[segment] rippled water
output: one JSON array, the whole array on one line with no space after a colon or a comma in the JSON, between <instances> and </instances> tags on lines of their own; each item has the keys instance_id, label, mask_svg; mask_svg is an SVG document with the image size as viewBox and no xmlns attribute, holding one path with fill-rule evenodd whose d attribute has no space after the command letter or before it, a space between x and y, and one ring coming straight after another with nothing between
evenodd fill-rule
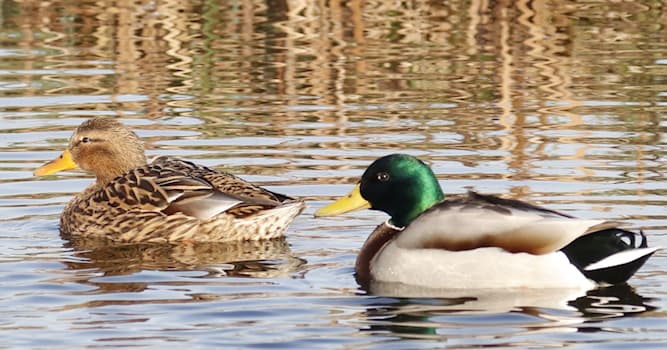
<instances>
[{"instance_id":1,"label":"rippled water","mask_svg":"<svg viewBox=\"0 0 667 350\"><path fill-rule=\"evenodd\" d=\"M663 348L667 342L665 252L659 252L625 285L593 290L584 295L563 291L475 291L407 298L367 295L353 280L353 261L365 237L384 216L375 212L355 212L336 219L313 219L312 212L330 199L347 192L373 158L398 151L416 155L430 163L448 194L471 189L535 202L584 218L614 218L646 232L652 245L667 246L665 161L667 140L667 19L663 2L578 2L556 1L480 2L333 2L327 3L238 1L225 6L214 2L69 2L47 1L3 1L0 16L0 217L0 348L166 347L283 348L464 348L487 347L528 348ZM92 180L79 170L39 179L32 176L32 169L59 154L75 126L89 117L111 115L132 126L145 141L149 155L175 155L234 173L276 191L308 199L309 209L292 224L284 241L190 245L105 245L93 241L60 239L57 219L65 203Z\"/></svg>"}]
</instances>

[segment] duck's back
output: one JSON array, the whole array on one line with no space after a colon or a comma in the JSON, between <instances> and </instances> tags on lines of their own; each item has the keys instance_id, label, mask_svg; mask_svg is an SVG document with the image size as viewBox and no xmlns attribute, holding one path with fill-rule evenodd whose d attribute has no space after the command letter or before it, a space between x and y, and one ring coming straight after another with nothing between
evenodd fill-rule
<instances>
[{"instance_id":1,"label":"duck's back","mask_svg":"<svg viewBox=\"0 0 667 350\"><path fill-rule=\"evenodd\" d=\"M230 173L217 171L204 166L180 159L165 156L161 156L154 159L151 163L152 167L166 168L203 179L209 182L213 187L222 192L236 195L241 197L270 200L268 201L283 202L293 200L293 198L267 190L250 182L244 180Z\"/></svg>"}]
</instances>

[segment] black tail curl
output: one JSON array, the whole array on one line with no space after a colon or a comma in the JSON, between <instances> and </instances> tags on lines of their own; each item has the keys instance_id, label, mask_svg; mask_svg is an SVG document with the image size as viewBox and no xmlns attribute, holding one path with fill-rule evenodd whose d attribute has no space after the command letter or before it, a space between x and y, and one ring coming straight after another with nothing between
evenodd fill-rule
<instances>
[{"instance_id":1,"label":"black tail curl","mask_svg":"<svg viewBox=\"0 0 667 350\"><path fill-rule=\"evenodd\" d=\"M641 231L637 233L617 228L612 228L588 234L575 240L561 250L567 256L571 263L579 269L584 276L599 283L618 284L626 282L646 261L652 254L648 254L631 261L622 264L594 270L585 270L586 267L603 259L615 254L623 251L648 247L647 236Z\"/></svg>"}]
</instances>

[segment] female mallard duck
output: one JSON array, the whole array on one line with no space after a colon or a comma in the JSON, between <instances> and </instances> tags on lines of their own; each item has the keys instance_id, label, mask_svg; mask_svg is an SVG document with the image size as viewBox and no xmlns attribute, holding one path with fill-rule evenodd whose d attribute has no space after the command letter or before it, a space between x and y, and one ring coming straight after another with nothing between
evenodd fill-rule
<instances>
[{"instance_id":1,"label":"female mallard duck","mask_svg":"<svg viewBox=\"0 0 667 350\"><path fill-rule=\"evenodd\" d=\"M619 223L602 220L585 220L523 202L470 192L465 197L446 200L434 174L425 163L409 155L393 154L375 160L364 173L360 182L349 195L318 210L315 216L329 216L366 208L383 211L392 217L386 223L379 226L367 239L360 252L355 266L358 282L365 287L371 282L390 282L436 288L515 288L524 287L547 288L591 288L595 283L621 284L631 277L658 248L647 248L646 236L617 228Z\"/></svg>"},{"instance_id":2,"label":"female mallard duck","mask_svg":"<svg viewBox=\"0 0 667 350\"><path fill-rule=\"evenodd\" d=\"M304 202L262 188L227 173L218 172L183 160L162 156L147 164L142 143L136 134L116 120L106 117L99 117L83 122L76 130L70 140L69 145L60 157L35 170L35 175L42 176L78 167L94 173L97 181L72 199L65 208L60 219L60 229L63 234L104 238L117 241L146 242L198 241L202 242L269 239L282 236L289 224L304 208Z\"/></svg>"}]
</instances>

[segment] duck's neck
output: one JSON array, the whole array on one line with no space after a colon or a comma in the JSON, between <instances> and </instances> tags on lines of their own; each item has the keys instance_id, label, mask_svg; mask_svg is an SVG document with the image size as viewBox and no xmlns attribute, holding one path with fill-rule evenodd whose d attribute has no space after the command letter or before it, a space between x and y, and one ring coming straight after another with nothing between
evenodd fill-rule
<instances>
[{"instance_id":1,"label":"duck's neck","mask_svg":"<svg viewBox=\"0 0 667 350\"><path fill-rule=\"evenodd\" d=\"M101 156L95 168L96 182L95 186L99 188L106 186L113 180L118 177L127 173L131 170L138 167L146 165L146 161L145 157L129 157L121 160L105 162L105 158Z\"/></svg>"},{"instance_id":2,"label":"duck's neck","mask_svg":"<svg viewBox=\"0 0 667 350\"><path fill-rule=\"evenodd\" d=\"M403 189L404 193L395 204L395 209L391 214L391 223L396 226L401 227L405 227L422 213L444 199L444 194L436 178L431 173L431 176L425 176L419 179L420 181L415 186L407 186Z\"/></svg>"}]
</instances>

